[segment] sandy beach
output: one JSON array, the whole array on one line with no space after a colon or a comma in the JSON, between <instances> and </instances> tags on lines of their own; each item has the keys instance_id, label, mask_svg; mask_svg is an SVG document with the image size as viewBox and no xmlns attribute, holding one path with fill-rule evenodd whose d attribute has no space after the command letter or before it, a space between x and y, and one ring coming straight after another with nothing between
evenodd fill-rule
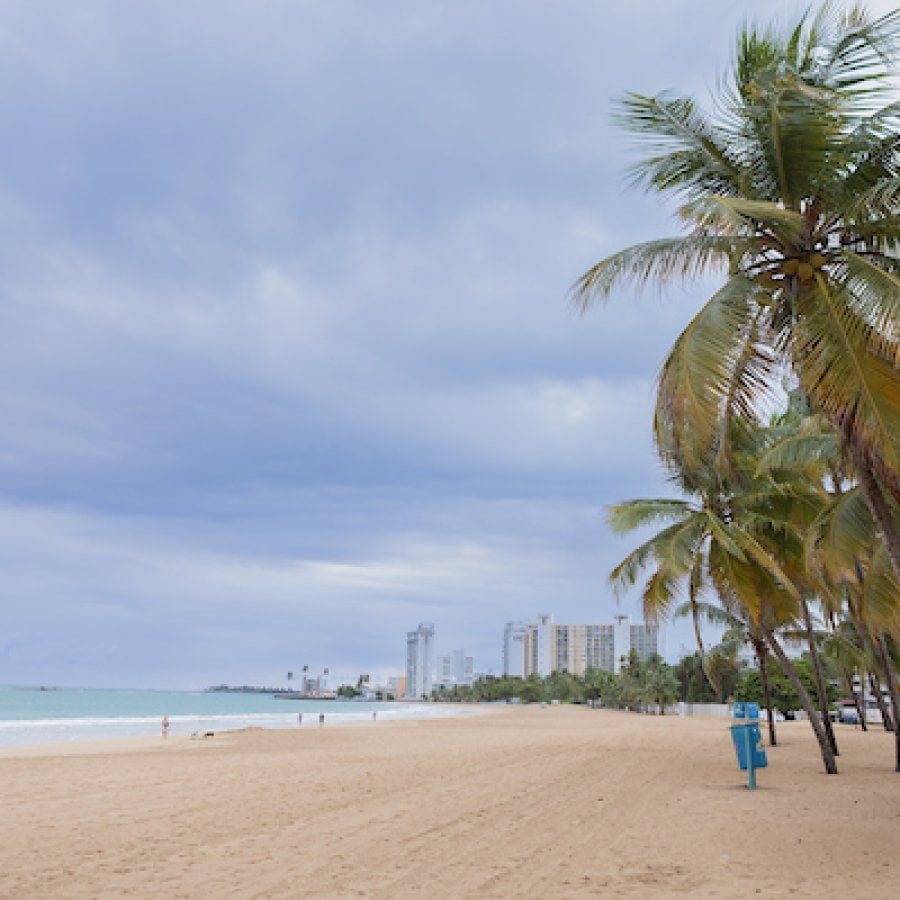
<instances>
[{"instance_id":1,"label":"sandy beach","mask_svg":"<svg viewBox=\"0 0 900 900\"><path fill-rule=\"evenodd\" d=\"M496 709L470 717L285 731L245 731L196 740L181 737L0 751L0 896L12 898L79 897L666 897L895 897L900 871L900 777L892 772L892 735L839 728L841 775L825 777L807 724L787 722L753 793L737 768L724 720L657 717L562 706Z\"/></svg>"}]
</instances>

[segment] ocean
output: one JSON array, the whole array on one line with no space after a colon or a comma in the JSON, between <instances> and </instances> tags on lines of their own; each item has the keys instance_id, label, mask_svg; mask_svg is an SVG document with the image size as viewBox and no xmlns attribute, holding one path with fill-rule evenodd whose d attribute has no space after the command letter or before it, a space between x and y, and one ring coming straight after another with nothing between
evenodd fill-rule
<instances>
[{"instance_id":1,"label":"ocean","mask_svg":"<svg viewBox=\"0 0 900 900\"><path fill-rule=\"evenodd\" d=\"M251 727L274 728L319 727L319 714L325 714L325 724L371 723L373 711L380 721L416 718L431 718L465 714L472 709L426 704L395 702L320 701L275 700L271 694L176 691L0 687L0 747L161 735L161 717L168 716L171 734L233 730ZM302 713L302 725L297 722Z\"/></svg>"}]
</instances>

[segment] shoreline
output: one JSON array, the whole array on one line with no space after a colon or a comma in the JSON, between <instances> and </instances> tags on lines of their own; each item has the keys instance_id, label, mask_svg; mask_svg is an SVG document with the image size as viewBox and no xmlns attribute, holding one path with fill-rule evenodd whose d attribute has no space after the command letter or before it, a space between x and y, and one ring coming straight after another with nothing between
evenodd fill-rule
<instances>
[{"instance_id":1,"label":"shoreline","mask_svg":"<svg viewBox=\"0 0 900 900\"><path fill-rule=\"evenodd\" d=\"M331 702L327 710L323 704L299 700L295 708L270 710L218 711L213 710L135 715L58 716L47 718L16 718L0 720L0 755L17 748L65 746L106 741L160 738L162 716L166 715L170 722L169 737L189 737L211 732L220 734L254 728L270 731L288 731L318 727L319 714L325 714L327 727L371 724L373 712L377 714L378 721L398 721L471 715L491 704L419 703L408 701L381 703L366 701ZM303 715L302 725L297 718L299 714Z\"/></svg>"},{"instance_id":2,"label":"shoreline","mask_svg":"<svg viewBox=\"0 0 900 900\"><path fill-rule=\"evenodd\" d=\"M192 742L188 737L107 742L0 755L0 785L6 804L0 823L0 895L55 898L88 896L395 897L783 896L888 898L900 873L895 844L900 802L900 782L893 771L893 735L839 729L841 776L824 776L808 723L783 723L754 793L737 767L726 722L560 706L556 707L493 706L493 714L377 723L365 730L349 727L235 731Z\"/></svg>"}]
</instances>

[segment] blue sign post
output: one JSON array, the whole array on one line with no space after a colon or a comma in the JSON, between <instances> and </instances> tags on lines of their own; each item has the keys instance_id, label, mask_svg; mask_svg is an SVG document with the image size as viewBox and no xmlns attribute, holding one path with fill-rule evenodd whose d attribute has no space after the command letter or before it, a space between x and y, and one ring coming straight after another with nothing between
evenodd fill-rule
<instances>
[{"instance_id":1,"label":"blue sign post","mask_svg":"<svg viewBox=\"0 0 900 900\"><path fill-rule=\"evenodd\" d=\"M733 720L730 729L740 768L748 772L748 788L754 790L756 786L755 769L767 767L767 759L765 749L760 745L761 737L759 725L759 704L750 702L736 702L733 706Z\"/></svg>"}]
</instances>

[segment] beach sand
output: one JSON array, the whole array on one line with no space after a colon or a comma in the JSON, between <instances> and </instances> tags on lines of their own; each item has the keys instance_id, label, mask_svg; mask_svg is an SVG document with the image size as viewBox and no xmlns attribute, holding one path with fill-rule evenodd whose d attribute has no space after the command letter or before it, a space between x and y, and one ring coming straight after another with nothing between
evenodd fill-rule
<instances>
[{"instance_id":1,"label":"beach sand","mask_svg":"<svg viewBox=\"0 0 900 900\"><path fill-rule=\"evenodd\" d=\"M683 719L560 706L495 709L468 717L282 731L245 731L196 740L180 737L0 752L0 896L5 898L84 897L518 897L896 897L900 867L900 775L893 773L893 737L878 729L865 734L846 725L838 728L840 776L825 776L807 723L785 723L754 793L737 767L725 720Z\"/></svg>"}]
</instances>

